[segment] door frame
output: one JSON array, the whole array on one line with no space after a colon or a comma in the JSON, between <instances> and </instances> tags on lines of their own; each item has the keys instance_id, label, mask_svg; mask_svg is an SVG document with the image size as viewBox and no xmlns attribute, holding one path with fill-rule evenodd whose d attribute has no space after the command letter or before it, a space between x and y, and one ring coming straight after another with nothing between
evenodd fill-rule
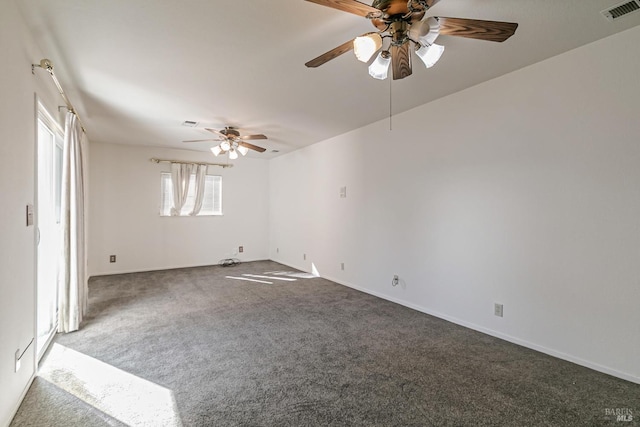
<instances>
[{"instance_id":1,"label":"door frame","mask_svg":"<svg viewBox=\"0 0 640 427\"><path fill-rule=\"evenodd\" d=\"M34 331L35 343L34 347L35 355L35 363L38 364L51 344L57 332L58 318L54 318L54 325L41 347L39 345L39 328L38 321L40 316L39 303L40 283L38 278L38 274L40 265L39 246L40 240L40 216L41 210L39 205L40 191L39 179L40 177L40 157L42 154L40 149L39 132L39 124L41 120L45 125L54 135L54 145L51 152L51 160L54 171L56 167L56 148L63 149L64 139L64 130L58 121L56 120L36 94L35 101L35 183L35 238L35 285L34 300L35 308ZM56 313L58 307L56 297Z\"/></svg>"}]
</instances>

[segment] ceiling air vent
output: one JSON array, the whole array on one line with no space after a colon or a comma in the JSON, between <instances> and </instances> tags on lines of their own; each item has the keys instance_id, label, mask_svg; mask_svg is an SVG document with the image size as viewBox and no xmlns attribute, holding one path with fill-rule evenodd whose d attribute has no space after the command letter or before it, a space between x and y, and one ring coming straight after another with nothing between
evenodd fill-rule
<instances>
[{"instance_id":1,"label":"ceiling air vent","mask_svg":"<svg viewBox=\"0 0 640 427\"><path fill-rule=\"evenodd\" d=\"M609 21L614 21L624 16L636 11L640 10L640 0L631 0L615 5L612 7L601 12Z\"/></svg>"},{"instance_id":2,"label":"ceiling air vent","mask_svg":"<svg viewBox=\"0 0 640 427\"><path fill-rule=\"evenodd\" d=\"M182 123L183 126L192 127L196 127L198 123L194 121L189 121L187 120Z\"/></svg>"}]
</instances>

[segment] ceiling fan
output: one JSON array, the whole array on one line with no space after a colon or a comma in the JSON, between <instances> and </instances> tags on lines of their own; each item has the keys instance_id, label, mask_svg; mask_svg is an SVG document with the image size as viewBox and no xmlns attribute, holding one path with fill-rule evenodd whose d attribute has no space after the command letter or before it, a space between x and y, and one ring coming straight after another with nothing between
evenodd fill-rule
<instances>
[{"instance_id":1,"label":"ceiling fan","mask_svg":"<svg viewBox=\"0 0 640 427\"><path fill-rule=\"evenodd\" d=\"M433 17L423 19L427 11L440 0L374 0L371 6L355 0L306 0L313 3L352 13L369 19L378 31L366 33L335 48L306 63L307 67L317 67L353 49L359 61L368 62L375 52L382 50L369 67L369 74L376 79L386 79L390 63L393 71L393 80L402 79L412 74L411 55L411 46L428 69L436 63L444 51L444 47L433 43L439 34L457 36L497 42L503 42L513 35L519 25L515 23L457 18Z\"/></svg>"},{"instance_id":2,"label":"ceiling fan","mask_svg":"<svg viewBox=\"0 0 640 427\"><path fill-rule=\"evenodd\" d=\"M220 144L211 148L212 153L216 156L229 152L229 159L238 159L238 153L242 154L243 156L247 154L249 149L259 152L263 152L267 149L247 142L244 140L251 140L268 139L265 135L261 134L249 135L241 135L237 128L229 126L226 126L225 128L219 131L214 129L206 128L204 129L219 136L218 138L212 139L187 140L182 142L187 143L209 141L221 141Z\"/></svg>"}]
</instances>

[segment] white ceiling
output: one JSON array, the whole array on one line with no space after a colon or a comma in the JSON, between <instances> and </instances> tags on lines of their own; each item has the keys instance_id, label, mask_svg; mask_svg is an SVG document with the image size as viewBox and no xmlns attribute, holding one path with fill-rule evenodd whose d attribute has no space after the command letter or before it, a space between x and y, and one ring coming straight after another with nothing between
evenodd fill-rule
<instances>
[{"instance_id":1,"label":"white ceiling","mask_svg":"<svg viewBox=\"0 0 640 427\"><path fill-rule=\"evenodd\" d=\"M254 142L267 148L267 152L251 156L267 158L288 152L388 117L392 103L393 115L640 24L639 11L610 23L599 12L617 4L620 0L441 0L427 15L519 22L517 33L503 44L441 35L437 42L447 48L438 65L427 70L415 59L413 75L403 80L379 81L368 76L366 64L358 62L350 52L314 69L304 67L305 62L374 27L364 18L301 0L252 0L242 1L182 0L15 0L37 42L54 65L56 74L83 121L91 141L208 150L208 143L184 144L181 140L211 137L202 127L238 126L246 133L265 133L270 139ZM200 122L198 129L181 126L186 119Z\"/></svg>"}]
</instances>

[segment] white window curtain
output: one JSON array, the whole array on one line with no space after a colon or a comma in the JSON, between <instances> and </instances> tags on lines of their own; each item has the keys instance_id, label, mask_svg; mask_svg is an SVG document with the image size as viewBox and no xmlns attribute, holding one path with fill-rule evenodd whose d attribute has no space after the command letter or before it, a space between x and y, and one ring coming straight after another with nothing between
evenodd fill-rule
<instances>
[{"instance_id":1,"label":"white window curtain","mask_svg":"<svg viewBox=\"0 0 640 427\"><path fill-rule=\"evenodd\" d=\"M182 208L187 200L190 180L191 175L196 166L195 164L175 163L171 163L171 169L173 193L173 206L171 210L171 216L179 216Z\"/></svg>"},{"instance_id":2,"label":"white window curtain","mask_svg":"<svg viewBox=\"0 0 640 427\"><path fill-rule=\"evenodd\" d=\"M83 140L84 135L79 121L73 112L68 112L66 117L63 156L61 212L63 238L63 251L59 274L58 311L59 318L58 327L58 332L71 332L79 329L83 316L86 312L88 299L88 289L86 273L85 230L85 200L84 177Z\"/></svg>"},{"instance_id":3,"label":"white window curtain","mask_svg":"<svg viewBox=\"0 0 640 427\"><path fill-rule=\"evenodd\" d=\"M188 215L194 216L198 215L202 207L204 198L205 190L205 181L207 169L207 165L202 164L198 164L197 169L195 173L195 197L194 206L192 210Z\"/></svg>"}]
</instances>

